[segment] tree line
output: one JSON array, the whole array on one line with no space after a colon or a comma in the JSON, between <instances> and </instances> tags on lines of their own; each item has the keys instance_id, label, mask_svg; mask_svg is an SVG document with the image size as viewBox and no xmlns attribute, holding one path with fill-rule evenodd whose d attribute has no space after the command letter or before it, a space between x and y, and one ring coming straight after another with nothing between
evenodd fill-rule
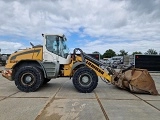
<instances>
[{"instance_id":1,"label":"tree line","mask_svg":"<svg viewBox=\"0 0 160 120\"><path fill-rule=\"evenodd\" d=\"M102 58L110 58L114 56L121 56L128 55L128 52L127 52L123 49L119 51L119 54L115 54L117 53L113 50L111 49L107 49L109 50L106 50L104 54L101 55L98 51L92 52L95 53L99 53L102 60ZM147 55L157 55L158 53L156 50L152 49L148 49L144 54ZM132 53L132 55L137 54L143 54L142 52L138 51L136 51Z\"/></svg>"}]
</instances>

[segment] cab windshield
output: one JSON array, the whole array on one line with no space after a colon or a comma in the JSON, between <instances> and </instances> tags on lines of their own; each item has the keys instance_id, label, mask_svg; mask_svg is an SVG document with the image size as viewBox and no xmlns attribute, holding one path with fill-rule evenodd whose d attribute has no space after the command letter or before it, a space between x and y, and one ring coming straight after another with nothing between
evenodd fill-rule
<instances>
[{"instance_id":1,"label":"cab windshield","mask_svg":"<svg viewBox=\"0 0 160 120\"><path fill-rule=\"evenodd\" d=\"M63 37L55 35L47 35L45 36L46 40L46 49L51 52L62 57L67 58L68 54L69 54L69 50L66 45L66 39L63 35Z\"/></svg>"}]
</instances>

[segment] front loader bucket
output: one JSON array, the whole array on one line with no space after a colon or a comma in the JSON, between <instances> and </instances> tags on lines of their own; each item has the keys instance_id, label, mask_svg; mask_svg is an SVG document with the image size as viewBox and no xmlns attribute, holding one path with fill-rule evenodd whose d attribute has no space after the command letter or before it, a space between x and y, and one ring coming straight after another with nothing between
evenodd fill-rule
<instances>
[{"instance_id":1,"label":"front loader bucket","mask_svg":"<svg viewBox=\"0 0 160 120\"><path fill-rule=\"evenodd\" d=\"M122 72L117 74L119 76L113 76L112 81L113 84L119 87L126 89L128 89L133 92L140 93L149 93L153 95L158 95L158 91L156 89L154 81L149 73L146 69L139 69L135 68L131 70L128 70L123 73ZM116 77L116 82L115 80Z\"/></svg>"}]
</instances>

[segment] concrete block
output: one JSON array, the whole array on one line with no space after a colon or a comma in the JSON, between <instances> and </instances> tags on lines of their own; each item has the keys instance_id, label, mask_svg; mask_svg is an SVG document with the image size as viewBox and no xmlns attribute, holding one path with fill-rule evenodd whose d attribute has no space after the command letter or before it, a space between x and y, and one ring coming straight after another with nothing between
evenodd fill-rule
<instances>
[{"instance_id":1,"label":"concrete block","mask_svg":"<svg viewBox=\"0 0 160 120\"><path fill-rule=\"evenodd\" d=\"M143 94L134 94L144 100L160 100L160 96L159 95L155 95Z\"/></svg>"},{"instance_id":2,"label":"concrete block","mask_svg":"<svg viewBox=\"0 0 160 120\"><path fill-rule=\"evenodd\" d=\"M159 111L148 104L140 100L107 100L101 99L102 104L109 118L109 120L160 120L160 111Z\"/></svg>"},{"instance_id":3,"label":"concrete block","mask_svg":"<svg viewBox=\"0 0 160 120\"><path fill-rule=\"evenodd\" d=\"M2 77L0 73L0 85L6 84L9 83L14 83L14 81L10 81L5 78L3 76Z\"/></svg>"},{"instance_id":4,"label":"concrete block","mask_svg":"<svg viewBox=\"0 0 160 120\"><path fill-rule=\"evenodd\" d=\"M0 119L3 120L34 120L37 115L39 111L39 110L43 108L45 103L48 100L45 98L37 98L39 99L31 98L7 98L7 99L0 101Z\"/></svg>"},{"instance_id":5,"label":"concrete block","mask_svg":"<svg viewBox=\"0 0 160 120\"><path fill-rule=\"evenodd\" d=\"M147 101L147 102L156 107L156 108L160 110L160 100L158 101Z\"/></svg>"},{"instance_id":6,"label":"concrete block","mask_svg":"<svg viewBox=\"0 0 160 120\"><path fill-rule=\"evenodd\" d=\"M57 100L53 100L42 112L37 118L36 120L105 120L105 118L101 110L97 101L96 100L80 99L59 99Z\"/></svg>"},{"instance_id":7,"label":"concrete block","mask_svg":"<svg viewBox=\"0 0 160 120\"><path fill-rule=\"evenodd\" d=\"M80 93L80 92L76 90L77 89L73 86L72 81L67 81L63 86L61 90L60 88L60 90L56 96L56 98L68 98L77 99L80 98L78 99L89 98L95 98L94 92L90 93Z\"/></svg>"},{"instance_id":8,"label":"concrete block","mask_svg":"<svg viewBox=\"0 0 160 120\"><path fill-rule=\"evenodd\" d=\"M0 100L4 99L6 97L1 97L0 95Z\"/></svg>"},{"instance_id":9,"label":"concrete block","mask_svg":"<svg viewBox=\"0 0 160 120\"><path fill-rule=\"evenodd\" d=\"M18 92L19 91L13 82L8 82L10 83L2 84L0 86L0 96L9 96Z\"/></svg>"},{"instance_id":10,"label":"concrete block","mask_svg":"<svg viewBox=\"0 0 160 120\"><path fill-rule=\"evenodd\" d=\"M134 96L134 95L127 91L123 89L121 89L117 87L112 85L108 85L104 83L105 84L99 84L99 85L95 90L95 91L97 94L99 98L112 99L138 99L138 98Z\"/></svg>"}]
</instances>

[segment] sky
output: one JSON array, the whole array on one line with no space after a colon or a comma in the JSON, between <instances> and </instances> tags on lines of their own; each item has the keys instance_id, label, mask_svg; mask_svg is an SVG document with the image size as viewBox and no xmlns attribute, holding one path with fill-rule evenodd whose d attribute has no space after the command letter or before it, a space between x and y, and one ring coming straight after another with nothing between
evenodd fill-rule
<instances>
[{"instance_id":1,"label":"sky","mask_svg":"<svg viewBox=\"0 0 160 120\"><path fill-rule=\"evenodd\" d=\"M67 44L69 48L72 54L74 48L80 48L87 53L91 53L97 51L103 54L106 50L111 49L118 54L120 50L124 50L130 54L136 51L145 52L149 49L153 49L160 53L160 0L0 0L0 45L1 53L12 53L17 50L31 47L30 42L36 45L39 44L43 44L43 39L41 35L42 33L55 34L65 34L67 40Z\"/></svg>"}]
</instances>

